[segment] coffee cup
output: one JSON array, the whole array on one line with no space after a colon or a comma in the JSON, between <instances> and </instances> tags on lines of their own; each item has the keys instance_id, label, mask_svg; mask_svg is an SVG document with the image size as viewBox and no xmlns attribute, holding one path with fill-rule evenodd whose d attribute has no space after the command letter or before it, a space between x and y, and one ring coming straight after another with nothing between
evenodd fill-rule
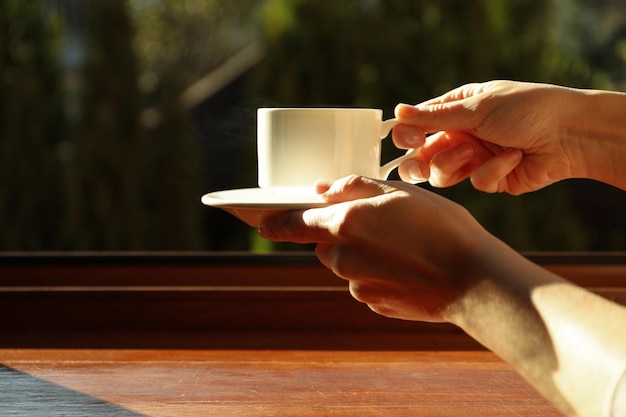
<instances>
[{"instance_id":1,"label":"coffee cup","mask_svg":"<svg viewBox=\"0 0 626 417\"><path fill-rule=\"evenodd\" d=\"M319 179L334 180L353 174L384 180L388 178L391 172L403 161L411 157L416 150L410 150L404 155L381 165L381 155L382 141L397 123L396 119L382 120L383 110L360 108L259 108L257 114L258 183L260 188L281 192L294 193L311 192L314 182Z\"/></svg>"}]
</instances>

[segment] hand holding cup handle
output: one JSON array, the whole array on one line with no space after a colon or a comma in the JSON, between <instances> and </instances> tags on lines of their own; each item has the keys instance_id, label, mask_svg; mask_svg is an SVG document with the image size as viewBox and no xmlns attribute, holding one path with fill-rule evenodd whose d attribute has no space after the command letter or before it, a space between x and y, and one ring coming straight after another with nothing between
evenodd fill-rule
<instances>
[{"instance_id":1,"label":"hand holding cup handle","mask_svg":"<svg viewBox=\"0 0 626 417\"><path fill-rule=\"evenodd\" d=\"M408 149L404 155L394 159L388 162L380 167L380 172L379 179L387 179L393 170L397 168L401 163L407 160L412 158L417 152L419 148ZM396 126L399 122L397 118L394 118L383 121L380 136L381 140L386 138L389 134L392 128ZM425 180L413 181L413 183L418 183L425 182L428 180L424 179Z\"/></svg>"}]
</instances>

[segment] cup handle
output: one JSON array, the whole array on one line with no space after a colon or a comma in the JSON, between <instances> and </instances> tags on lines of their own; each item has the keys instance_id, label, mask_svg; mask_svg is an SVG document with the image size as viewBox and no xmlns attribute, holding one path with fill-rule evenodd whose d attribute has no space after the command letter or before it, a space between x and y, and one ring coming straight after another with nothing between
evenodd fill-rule
<instances>
[{"instance_id":1,"label":"cup handle","mask_svg":"<svg viewBox=\"0 0 626 417\"><path fill-rule=\"evenodd\" d=\"M415 149L409 149L406 154L397 158L392 160L380 167L380 178L387 179L393 170L398 167L400 163L412 157L417 153L418 149L414 148ZM392 128L398 124L398 120L394 118L382 122L381 132L380 136L381 140L386 138L389 134Z\"/></svg>"}]
</instances>

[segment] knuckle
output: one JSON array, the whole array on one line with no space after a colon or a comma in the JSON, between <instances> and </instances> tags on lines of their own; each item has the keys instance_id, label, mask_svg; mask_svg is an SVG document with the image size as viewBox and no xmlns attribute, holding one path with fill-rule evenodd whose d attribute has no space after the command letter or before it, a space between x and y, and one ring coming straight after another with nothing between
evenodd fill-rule
<instances>
[{"instance_id":1,"label":"knuckle","mask_svg":"<svg viewBox=\"0 0 626 417\"><path fill-rule=\"evenodd\" d=\"M481 175L471 175L470 180L474 188L480 191L487 193L493 193L497 192L498 188L497 184Z\"/></svg>"},{"instance_id":2,"label":"knuckle","mask_svg":"<svg viewBox=\"0 0 626 417\"><path fill-rule=\"evenodd\" d=\"M396 316L395 310L387 306L379 304L368 304L369 308L375 313L380 315L383 316L391 318L395 318Z\"/></svg>"},{"instance_id":3,"label":"knuckle","mask_svg":"<svg viewBox=\"0 0 626 417\"><path fill-rule=\"evenodd\" d=\"M350 174L350 175L344 178L340 185L342 194L343 193L349 193L355 189L356 187L360 186L363 180L363 177L359 175L355 174Z\"/></svg>"},{"instance_id":4,"label":"knuckle","mask_svg":"<svg viewBox=\"0 0 626 417\"><path fill-rule=\"evenodd\" d=\"M342 278L347 279L353 278L355 275L354 260L350 253L350 250L343 245L338 244L333 247L331 256L330 257L330 263L331 269L333 273Z\"/></svg>"},{"instance_id":5,"label":"knuckle","mask_svg":"<svg viewBox=\"0 0 626 417\"><path fill-rule=\"evenodd\" d=\"M334 226L333 234L337 237L338 240L346 242L352 242L359 239L360 233L367 221L365 212L368 211L361 205L355 203L344 205L341 210L337 210L335 214L335 218L333 222Z\"/></svg>"},{"instance_id":6,"label":"knuckle","mask_svg":"<svg viewBox=\"0 0 626 417\"><path fill-rule=\"evenodd\" d=\"M369 305L368 303L373 301L371 297L371 293L366 289L366 285L360 282L356 281L350 281L349 288L351 296L356 300Z\"/></svg>"},{"instance_id":7,"label":"knuckle","mask_svg":"<svg viewBox=\"0 0 626 417\"><path fill-rule=\"evenodd\" d=\"M434 187L441 188L446 186L445 178L446 176L439 168L437 165L433 164L431 168L429 179L429 183Z\"/></svg>"},{"instance_id":8,"label":"knuckle","mask_svg":"<svg viewBox=\"0 0 626 417\"><path fill-rule=\"evenodd\" d=\"M367 305L370 310L377 314L387 317L396 317L397 315L395 309L386 304L376 292L371 290L367 284L355 281L350 281L350 285L349 287L351 296L356 300Z\"/></svg>"}]
</instances>

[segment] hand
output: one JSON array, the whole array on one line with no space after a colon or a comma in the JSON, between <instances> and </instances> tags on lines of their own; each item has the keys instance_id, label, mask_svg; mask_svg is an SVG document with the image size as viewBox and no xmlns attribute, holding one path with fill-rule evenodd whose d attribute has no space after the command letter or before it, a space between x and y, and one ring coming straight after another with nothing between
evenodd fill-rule
<instances>
[{"instance_id":1,"label":"hand","mask_svg":"<svg viewBox=\"0 0 626 417\"><path fill-rule=\"evenodd\" d=\"M272 240L302 243L317 243L316 253L323 264L348 281L352 295L380 314L400 319L453 323L504 359L566 415L600 415L626 362L626 333L621 331L626 319L626 309L575 286L530 262L484 230L462 207L433 193L405 183L378 181L352 175L334 183L319 182L317 188L331 205L325 208L288 212L263 219L259 229L261 235Z\"/></svg>"},{"instance_id":2,"label":"hand","mask_svg":"<svg viewBox=\"0 0 626 417\"><path fill-rule=\"evenodd\" d=\"M322 263L340 277L348 280L351 293L356 299L368 304L373 311L386 316L411 320L438 322L449 321L446 310L470 284L473 275L469 272L473 252L489 250L487 242L494 238L485 231L464 208L433 193L402 182L383 182L352 175L334 183L318 183L318 190L332 206L288 213L263 220L259 229L261 236L276 241L289 241L299 243L317 243L316 254Z\"/></svg>"},{"instance_id":3,"label":"hand","mask_svg":"<svg viewBox=\"0 0 626 417\"><path fill-rule=\"evenodd\" d=\"M401 178L408 180L428 179L433 186L444 187L453 185L468 177L476 189L488 192L505 192L516 195L536 190L558 181L576 176L573 155L577 153L575 138L569 125L563 124L567 114L573 116L578 114L581 91L557 86L506 81L494 81L481 84L469 84L436 98L416 106L400 105L396 108L396 116L401 124L395 127L393 133L394 143L401 148L411 148L424 144L415 158L401 164L399 171ZM425 133L433 133L425 140Z\"/></svg>"}]
</instances>

